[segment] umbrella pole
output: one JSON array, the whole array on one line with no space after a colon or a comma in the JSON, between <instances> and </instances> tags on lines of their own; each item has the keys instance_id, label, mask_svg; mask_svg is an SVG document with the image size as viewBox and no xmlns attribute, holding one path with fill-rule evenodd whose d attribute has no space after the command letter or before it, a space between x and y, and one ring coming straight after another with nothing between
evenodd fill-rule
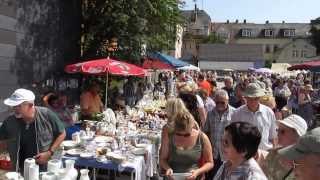
<instances>
[{"instance_id":1,"label":"umbrella pole","mask_svg":"<svg viewBox=\"0 0 320 180\"><path fill-rule=\"evenodd\" d=\"M107 105L108 91L108 74L109 74L107 71L106 80L106 85L105 89L106 87L105 92L105 109L107 109Z\"/></svg>"}]
</instances>

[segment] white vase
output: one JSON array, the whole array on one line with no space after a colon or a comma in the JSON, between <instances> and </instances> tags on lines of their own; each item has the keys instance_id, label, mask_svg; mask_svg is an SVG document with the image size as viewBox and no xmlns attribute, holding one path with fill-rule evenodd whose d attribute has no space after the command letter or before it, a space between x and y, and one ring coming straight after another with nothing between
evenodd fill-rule
<instances>
[{"instance_id":1,"label":"white vase","mask_svg":"<svg viewBox=\"0 0 320 180\"><path fill-rule=\"evenodd\" d=\"M80 171L81 177L80 175L80 180L90 180L89 175L89 170L87 169L81 169Z\"/></svg>"},{"instance_id":2,"label":"white vase","mask_svg":"<svg viewBox=\"0 0 320 180\"><path fill-rule=\"evenodd\" d=\"M59 169L57 173L57 179L62 180L69 180L69 178L67 178L67 170L65 169Z\"/></svg>"},{"instance_id":3,"label":"white vase","mask_svg":"<svg viewBox=\"0 0 320 180\"><path fill-rule=\"evenodd\" d=\"M67 160L65 161L66 165L66 171L67 177L71 180L77 180L78 175L78 171L74 168L75 161L73 160Z\"/></svg>"}]
</instances>

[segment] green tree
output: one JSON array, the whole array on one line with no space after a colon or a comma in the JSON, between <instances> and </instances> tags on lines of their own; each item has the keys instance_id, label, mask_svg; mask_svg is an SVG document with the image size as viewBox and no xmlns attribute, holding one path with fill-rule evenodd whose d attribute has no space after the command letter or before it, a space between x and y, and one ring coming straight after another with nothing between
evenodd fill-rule
<instances>
[{"instance_id":1,"label":"green tree","mask_svg":"<svg viewBox=\"0 0 320 180\"><path fill-rule=\"evenodd\" d=\"M219 36L214 32L212 33L210 33L210 35L204 38L201 43L207 43L211 44L216 43L225 43L225 39Z\"/></svg>"},{"instance_id":2,"label":"green tree","mask_svg":"<svg viewBox=\"0 0 320 180\"><path fill-rule=\"evenodd\" d=\"M317 54L320 54L320 17L312 21L311 22L311 31L310 29L311 37L311 41L313 45L317 48Z\"/></svg>"},{"instance_id":3,"label":"green tree","mask_svg":"<svg viewBox=\"0 0 320 180\"><path fill-rule=\"evenodd\" d=\"M83 26L82 39L83 57L93 57L106 56L105 41L115 37L118 39L119 50L112 55L121 58L136 61L141 59L142 45L146 45L148 51L157 50L166 50L171 48L175 42L176 34L176 27L181 21L180 12L179 8L182 3L176 0L91 0L84 0L82 5L83 13Z\"/></svg>"}]
</instances>

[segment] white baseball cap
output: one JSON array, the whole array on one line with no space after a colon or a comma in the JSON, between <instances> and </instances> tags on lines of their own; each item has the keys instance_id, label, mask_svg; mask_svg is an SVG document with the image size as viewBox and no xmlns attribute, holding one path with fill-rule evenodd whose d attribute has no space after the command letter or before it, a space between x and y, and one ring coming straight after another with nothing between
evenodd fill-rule
<instances>
[{"instance_id":1,"label":"white baseball cap","mask_svg":"<svg viewBox=\"0 0 320 180\"><path fill-rule=\"evenodd\" d=\"M295 130L298 134L300 136L304 135L307 131L307 124L305 120L301 117L299 115L293 114L281 120L277 121L282 124Z\"/></svg>"},{"instance_id":2,"label":"white baseball cap","mask_svg":"<svg viewBox=\"0 0 320 180\"><path fill-rule=\"evenodd\" d=\"M35 96L33 92L29 90L21 88L16 90L15 90L13 94L8 98L4 100L4 104L8 106L17 106L24 102L29 101L33 101L35 100Z\"/></svg>"}]
</instances>

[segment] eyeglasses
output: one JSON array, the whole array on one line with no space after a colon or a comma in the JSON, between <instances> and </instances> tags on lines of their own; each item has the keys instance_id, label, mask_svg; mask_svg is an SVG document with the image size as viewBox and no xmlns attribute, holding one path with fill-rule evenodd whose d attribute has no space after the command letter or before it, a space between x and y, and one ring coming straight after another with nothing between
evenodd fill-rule
<instances>
[{"instance_id":1,"label":"eyeglasses","mask_svg":"<svg viewBox=\"0 0 320 180\"><path fill-rule=\"evenodd\" d=\"M222 139L221 142L222 140L222 145L225 147L229 147L230 146L230 142L226 139Z\"/></svg>"},{"instance_id":2,"label":"eyeglasses","mask_svg":"<svg viewBox=\"0 0 320 180\"><path fill-rule=\"evenodd\" d=\"M302 166L304 164L300 163L296 163L295 160L292 161L293 169L295 169L299 166Z\"/></svg>"},{"instance_id":3,"label":"eyeglasses","mask_svg":"<svg viewBox=\"0 0 320 180\"><path fill-rule=\"evenodd\" d=\"M185 137L190 137L191 135L191 133L177 133L176 131L175 135Z\"/></svg>"},{"instance_id":4,"label":"eyeglasses","mask_svg":"<svg viewBox=\"0 0 320 180\"><path fill-rule=\"evenodd\" d=\"M286 135L286 130L282 129L283 128L278 128L277 130L278 134L284 135L285 133Z\"/></svg>"}]
</instances>

